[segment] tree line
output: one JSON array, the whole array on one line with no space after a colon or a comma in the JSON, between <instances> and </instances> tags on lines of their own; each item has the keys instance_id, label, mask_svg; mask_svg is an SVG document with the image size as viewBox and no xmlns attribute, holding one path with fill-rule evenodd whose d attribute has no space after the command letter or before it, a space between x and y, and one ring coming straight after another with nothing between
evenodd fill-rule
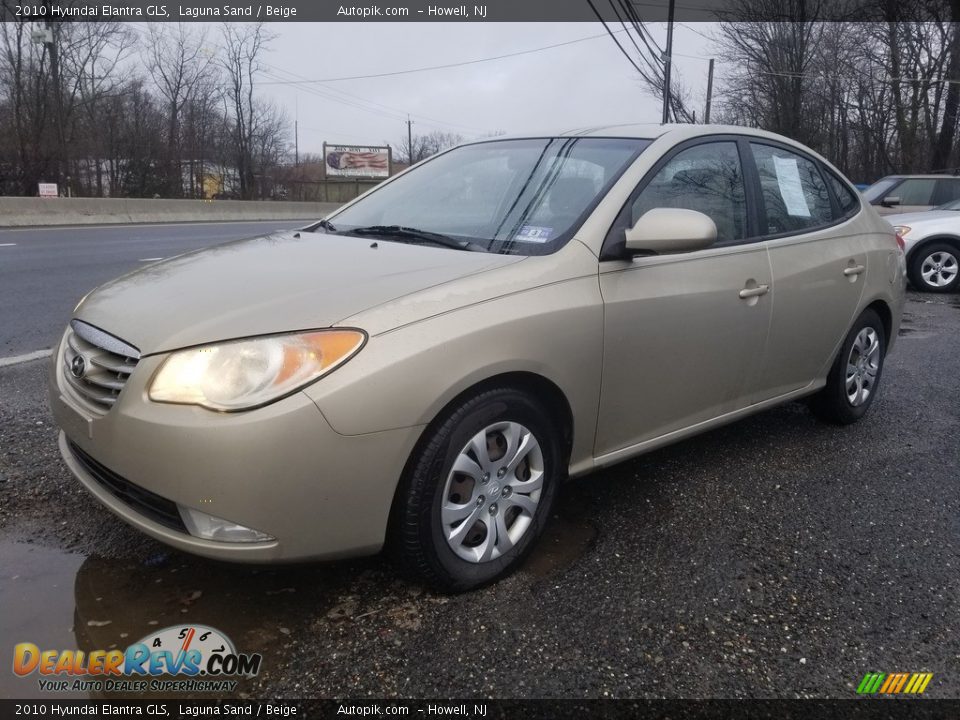
<instances>
[{"instance_id":1,"label":"tree line","mask_svg":"<svg viewBox=\"0 0 960 720\"><path fill-rule=\"evenodd\" d=\"M293 124L285 111L256 92L256 79L273 36L262 23L224 23L217 28L171 23L130 25L120 22L49 23L14 17L9 11L13 0L0 2L0 118L0 195L37 195L39 183L58 183L61 193L76 196L194 198L215 196L248 199L287 197L284 180L304 173L295 171ZM405 136L397 145L394 161L409 165L463 140L459 135L437 132ZM318 158L311 181L321 180L322 159Z\"/></svg>"},{"instance_id":2,"label":"tree line","mask_svg":"<svg viewBox=\"0 0 960 720\"><path fill-rule=\"evenodd\" d=\"M118 22L48 23L9 19L0 24L0 194L36 195L39 182L55 182L76 196L151 197L202 197L206 186L244 198L264 197L273 190L263 181L265 171L283 160L288 150L289 123L282 110L254 94L253 80L270 37L262 24L224 24L217 33L175 24L146 25L144 31Z\"/></svg>"},{"instance_id":3,"label":"tree line","mask_svg":"<svg viewBox=\"0 0 960 720\"><path fill-rule=\"evenodd\" d=\"M872 182L886 174L955 171L960 164L957 139L960 116L960 0L860 0L849 5L856 10L857 21L833 20L843 16L844 0L732 0L714 36L721 70L713 121L750 125L786 135L816 149L856 182Z\"/></svg>"}]
</instances>

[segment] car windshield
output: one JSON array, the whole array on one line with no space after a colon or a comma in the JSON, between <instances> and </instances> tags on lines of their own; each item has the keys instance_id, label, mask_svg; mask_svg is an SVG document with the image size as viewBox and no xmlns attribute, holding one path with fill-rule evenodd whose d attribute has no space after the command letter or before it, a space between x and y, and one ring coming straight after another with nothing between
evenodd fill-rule
<instances>
[{"instance_id":1,"label":"car windshield","mask_svg":"<svg viewBox=\"0 0 960 720\"><path fill-rule=\"evenodd\" d=\"M652 141L641 139L607 138L541 138L491 141L463 146L436 156L331 217L315 228L347 235L379 236L386 240L438 244L470 250L526 255L551 254L566 242L632 160Z\"/></svg>"},{"instance_id":2,"label":"car windshield","mask_svg":"<svg viewBox=\"0 0 960 720\"><path fill-rule=\"evenodd\" d=\"M960 211L960 199L946 203L933 209L935 210Z\"/></svg>"},{"instance_id":3,"label":"car windshield","mask_svg":"<svg viewBox=\"0 0 960 720\"><path fill-rule=\"evenodd\" d=\"M883 198L890 189L899 182L899 178L882 178L862 192L863 195L868 202L872 203Z\"/></svg>"}]
</instances>

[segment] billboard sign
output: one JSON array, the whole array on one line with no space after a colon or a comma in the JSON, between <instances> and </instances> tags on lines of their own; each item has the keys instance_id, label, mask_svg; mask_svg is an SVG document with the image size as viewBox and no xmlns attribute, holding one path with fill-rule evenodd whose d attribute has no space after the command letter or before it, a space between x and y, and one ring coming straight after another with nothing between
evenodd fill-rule
<instances>
[{"instance_id":1,"label":"billboard sign","mask_svg":"<svg viewBox=\"0 0 960 720\"><path fill-rule=\"evenodd\" d=\"M52 197L54 198L58 197L58 185L55 183L39 183L39 197L46 198Z\"/></svg>"},{"instance_id":2,"label":"billboard sign","mask_svg":"<svg viewBox=\"0 0 960 720\"><path fill-rule=\"evenodd\" d=\"M369 146L324 145L325 172L327 177L370 177L385 178L390 176L390 147Z\"/></svg>"}]
</instances>

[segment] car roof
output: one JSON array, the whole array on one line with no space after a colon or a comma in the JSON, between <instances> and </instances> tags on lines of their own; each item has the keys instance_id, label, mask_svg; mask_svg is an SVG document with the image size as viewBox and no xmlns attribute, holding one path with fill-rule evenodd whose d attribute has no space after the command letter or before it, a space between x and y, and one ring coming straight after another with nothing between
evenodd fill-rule
<instances>
[{"instance_id":1,"label":"car roof","mask_svg":"<svg viewBox=\"0 0 960 720\"><path fill-rule=\"evenodd\" d=\"M613 124L555 131L519 133L481 138L463 143L467 145L503 140L570 137L629 138L657 141L663 138L665 143L674 144L690 139L714 135L738 135L761 139L766 139L795 148L799 151L819 160L835 174L849 184L842 172L823 156L803 144L784 136L755 128L737 125L671 124L637 123L639 124Z\"/></svg>"},{"instance_id":2,"label":"car roof","mask_svg":"<svg viewBox=\"0 0 960 720\"><path fill-rule=\"evenodd\" d=\"M897 174L885 176L881 178L877 182L881 180L896 179L932 179L957 178L957 176L952 173L945 172L941 173L915 174Z\"/></svg>"},{"instance_id":3,"label":"car roof","mask_svg":"<svg viewBox=\"0 0 960 720\"><path fill-rule=\"evenodd\" d=\"M809 148L786 137L751 127L727 125L633 123L600 125L578 128L536 132L513 133L506 135L479 139L472 142L481 142L494 140L557 137L584 137L631 138L653 140L667 136L677 142L685 139L710 135L729 134L746 135L761 138L765 138L791 145L810 153Z\"/></svg>"}]
</instances>

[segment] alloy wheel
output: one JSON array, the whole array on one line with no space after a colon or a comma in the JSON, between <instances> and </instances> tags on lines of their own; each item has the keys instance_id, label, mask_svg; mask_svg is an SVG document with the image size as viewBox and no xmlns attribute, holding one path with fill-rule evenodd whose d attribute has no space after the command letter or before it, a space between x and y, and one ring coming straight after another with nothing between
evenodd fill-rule
<instances>
[{"instance_id":1,"label":"alloy wheel","mask_svg":"<svg viewBox=\"0 0 960 720\"><path fill-rule=\"evenodd\" d=\"M956 257L950 253L942 250L937 250L926 257L920 265L920 274L926 284L932 287L940 288L949 285L957 276L960 271L960 266Z\"/></svg>"}]
</instances>

